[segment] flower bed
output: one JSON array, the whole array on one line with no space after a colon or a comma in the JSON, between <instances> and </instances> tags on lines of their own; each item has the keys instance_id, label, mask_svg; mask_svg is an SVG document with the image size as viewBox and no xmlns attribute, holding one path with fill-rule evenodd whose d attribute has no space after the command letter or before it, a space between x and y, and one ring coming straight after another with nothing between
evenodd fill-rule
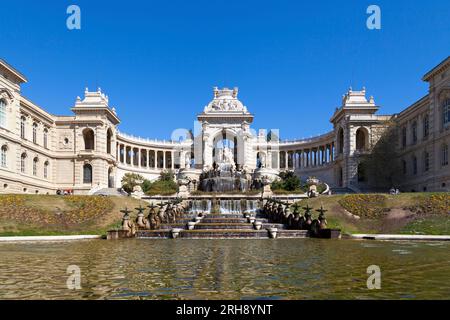
<instances>
[{"instance_id":1,"label":"flower bed","mask_svg":"<svg viewBox=\"0 0 450 320\"><path fill-rule=\"evenodd\" d=\"M365 218L371 219L376 218L385 214L391 210L386 207L386 196L382 195L364 194L358 194L356 195L348 195L339 200L339 204L345 209L351 213L360 217Z\"/></svg>"},{"instance_id":2,"label":"flower bed","mask_svg":"<svg viewBox=\"0 0 450 320\"><path fill-rule=\"evenodd\" d=\"M406 208L407 209L418 214L427 215L435 215L450 214L450 193L439 193L435 194L429 194L417 196L415 199L416 203Z\"/></svg>"},{"instance_id":3,"label":"flower bed","mask_svg":"<svg viewBox=\"0 0 450 320\"><path fill-rule=\"evenodd\" d=\"M106 197L94 196L39 196L40 202L43 199L47 201L47 206L39 206L39 202L35 201L37 196L17 195L2 195L0 198L0 219L4 221L11 221L28 225L37 225L74 226L89 222L93 222L109 212L113 209L114 205L112 201ZM59 207L61 199L63 200L64 208Z\"/></svg>"}]
</instances>

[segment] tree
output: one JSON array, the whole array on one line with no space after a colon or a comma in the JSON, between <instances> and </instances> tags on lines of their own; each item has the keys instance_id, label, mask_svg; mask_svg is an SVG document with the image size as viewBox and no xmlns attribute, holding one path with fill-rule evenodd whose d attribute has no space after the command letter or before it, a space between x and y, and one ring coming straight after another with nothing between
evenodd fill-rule
<instances>
[{"instance_id":1,"label":"tree","mask_svg":"<svg viewBox=\"0 0 450 320\"><path fill-rule=\"evenodd\" d=\"M144 177L138 174L132 173L126 173L123 177L121 181L122 184L122 188L128 193L134 192L133 191L134 187L138 185L141 185L145 179L144 178Z\"/></svg>"},{"instance_id":2,"label":"tree","mask_svg":"<svg viewBox=\"0 0 450 320\"><path fill-rule=\"evenodd\" d=\"M373 146L368 154L362 156L360 164L364 169L364 173L367 177L368 185L372 187L388 189L394 186L398 186L400 179L401 168L399 158L399 154L397 144L399 140L398 129L395 122L390 120L384 124L386 129L384 131L381 135L377 143Z\"/></svg>"},{"instance_id":3,"label":"tree","mask_svg":"<svg viewBox=\"0 0 450 320\"><path fill-rule=\"evenodd\" d=\"M301 182L299 178L295 175L293 171L287 171L285 172L281 172L280 175L280 180L274 181L271 186L272 190L279 190L294 191L300 189L301 185Z\"/></svg>"}]
</instances>

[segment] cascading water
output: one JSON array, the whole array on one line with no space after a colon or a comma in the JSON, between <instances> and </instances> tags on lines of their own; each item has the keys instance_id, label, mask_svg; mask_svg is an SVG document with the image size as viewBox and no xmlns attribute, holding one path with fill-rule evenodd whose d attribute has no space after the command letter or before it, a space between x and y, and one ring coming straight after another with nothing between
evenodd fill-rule
<instances>
[{"instance_id":1,"label":"cascading water","mask_svg":"<svg viewBox=\"0 0 450 320\"><path fill-rule=\"evenodd\" d=\"M211 200L192 200L191 203L189 212L196 215L199 214L207 214L211 213Z\"/></svg>"},{"instance_id":2,"label":"cascading water","mask_svg":"<svg viewBox=\"0 0 450 320\"><path fill-rule=\"evenodd\" d=\"M258 211L258 200L246 200L246 212L247 212L251 214L256 214Z\"/></svg>"},{"instance_id":3,"label":"cascading water","mask_svg":"<svg viewBox=\"0 0 450 320\"><path fill-rule=\"evenodd\" d=\"M254 214L258 212L258 200L220 200L219 205L221 214L241 214L245 212L252 214Z\"/></svg>"},{"instance_id":4,"label":"cascading water","mask_svg":"<svg viewBox=\"0 0 450 320\"><path fill-rule=\"evenodd\" d=\"M241 202L241 200L220 200L220 213L223 214L238 214L242 213Z\"/></svg>"}]
</instances>

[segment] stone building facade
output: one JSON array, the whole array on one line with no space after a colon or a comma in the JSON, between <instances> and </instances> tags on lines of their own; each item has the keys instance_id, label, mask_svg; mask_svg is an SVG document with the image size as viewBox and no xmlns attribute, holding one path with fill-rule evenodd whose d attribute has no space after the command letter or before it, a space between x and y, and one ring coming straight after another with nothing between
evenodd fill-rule
<instances>
[{"instance_id":1,"label":"stone building facade","mask_svg":"<svg viewBox=\"0 0 450 320\"><path fill-rule=\"evenodd\" d=\"M335 188L347 188L356 191L363 190L364 184L359 168L362 155L369 153L385 129L387 121L394 122L399 134L399 141L393 141L397 146L402 167L402 177L399 188L405 191L450 191L449 145L450 141L450 57L424 75L423 80L429 83L429 91L426 96L396 115L377 115L378 108L373 97L367 98L365 89L358 91L350 90L343 96L341 106L337 108L331 118L332 130L326 134L308 139L289 141L280 141L278 132L262 130L256 131L251 128L253 116L238 98L238 89L214 88L212 100L197 117L198 124L194 129L175 132L169 142L139 138L120 132L118 126L120 121L116 112L109 104L109 99L100 89L92 92L86 89L83 98L77 97L70 116L58 116L50 114L21 94L21 86L28 81L22 74L4 61L0 61L0 193L54 194L58 191L72 191L76 194L91 194L102 189L120 187L122 177L129 172L138 173L150 180L157 179L162 170L172 170L195 181L201 174L226 157L236 169L255 174L275 177L280 171L291 170L304 179L310 176L317 177Z\"/></svg>"}]
</instances>

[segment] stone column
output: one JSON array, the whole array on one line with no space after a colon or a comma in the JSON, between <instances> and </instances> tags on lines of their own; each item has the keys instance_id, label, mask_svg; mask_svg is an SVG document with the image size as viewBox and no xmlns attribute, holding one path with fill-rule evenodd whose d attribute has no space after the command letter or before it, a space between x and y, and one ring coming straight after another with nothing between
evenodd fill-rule
<instances>
[{"instance_id":1,"label":"stone column","mask_svg":"<svg viewBox=\"0 0 450 320\"><path fill-rule=\"evenodd\" d=\"M130 146L130 166L134 166L134 151L133 147Z\"/></svg>"},{"instance_id":2,"label":"stone column","mask_svg":"<svg viewBox=\"0 0 450 320\"><path fill-rule=\"evenodd\" d=\"M162 169L165 170L166 168L166 151L163 151L163 164Z\"/></svg>"},{"instance_id":3,"label":"stone column","mask_svg":"<svg viewBox=\"0 0 450 320\"><path fill-rule=\"evenodd\" d=\"M288 153L289 152L285 151L285 169L288 170L288 163L289 165L288 160Z\"/></svg>"},{"instance_id":4,"label":"stone column","mask_svg":"<svg viewBox=\"0 0 450 320\"><path fill-rule=\"evenodd\" d=\"M140 169L141 165L141 159L142 161L141 156L141 151L139 147L137 150L137 156L138 162L137 160L137 165Z\"/></svg>"},{"instance_id":5,"label":"stone column","mask_svg":"<svg viewBox=\"0 0 450 320\"><path fill-rule=\"evenodd\" d=\"M174 162L175 164L174 157L174 153L175 152L171 151L171 169L174 170Z\"/></svg>"}]
</instances>

